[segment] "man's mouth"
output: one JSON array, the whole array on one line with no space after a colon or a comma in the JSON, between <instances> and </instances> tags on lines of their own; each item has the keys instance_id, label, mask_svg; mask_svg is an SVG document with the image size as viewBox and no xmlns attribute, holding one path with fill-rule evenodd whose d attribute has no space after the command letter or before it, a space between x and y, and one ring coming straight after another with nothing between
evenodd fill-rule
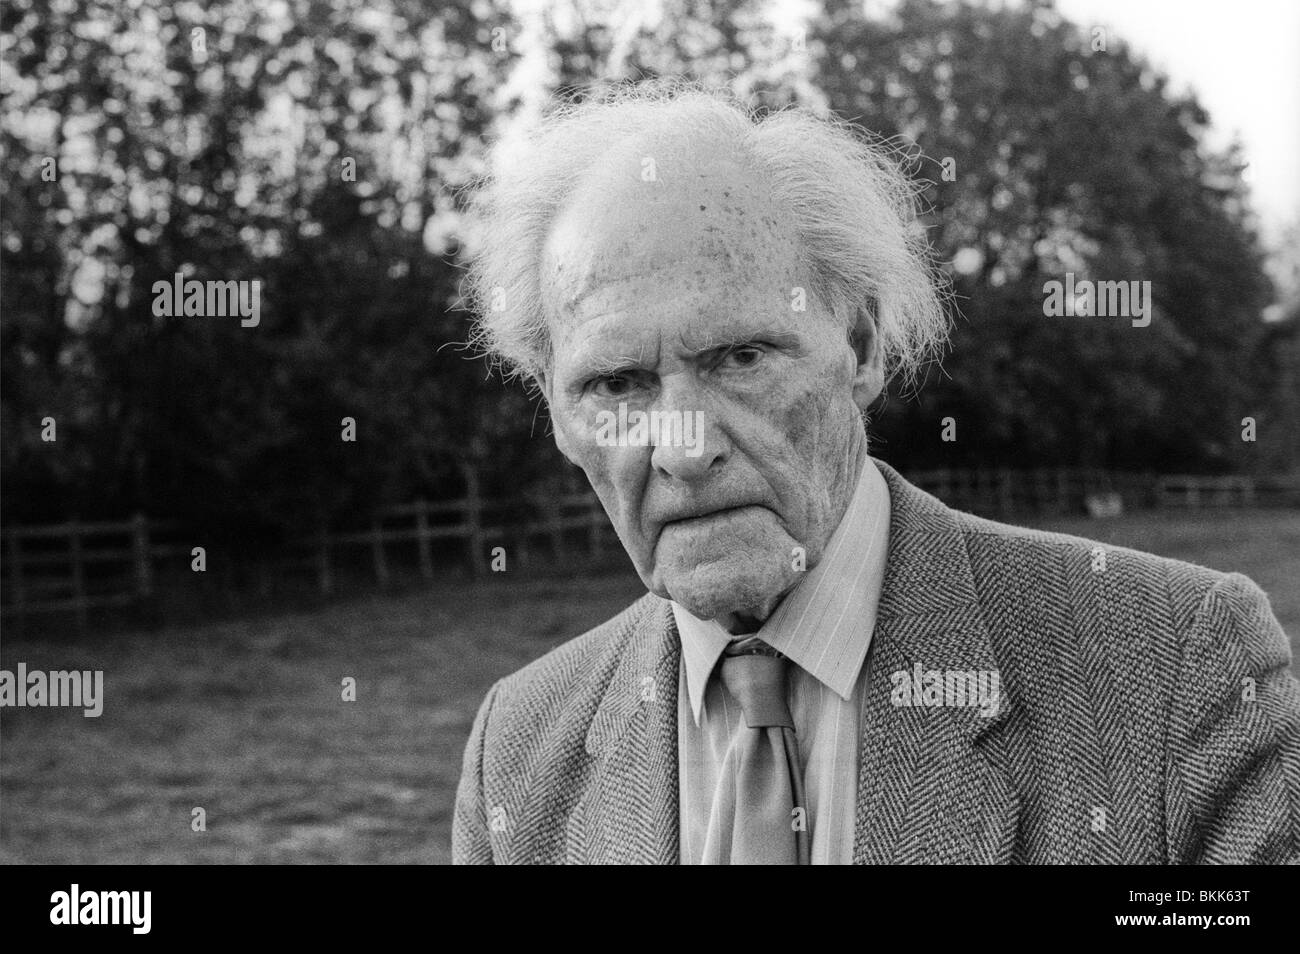
<instances>
[{"instance_id":1,"label":"man's mouth","mask_svg":"<svg viewBox=\"0 0 1300 954\"><path fill-rule=\"evenodd\" d=\"M723 518L757 506L757 504L740 504L734 506L726 507L694 514L689 514L666 520L663 525L665 529L671 526L688 526L719 518Z\"/></svg>"}]
</instances>

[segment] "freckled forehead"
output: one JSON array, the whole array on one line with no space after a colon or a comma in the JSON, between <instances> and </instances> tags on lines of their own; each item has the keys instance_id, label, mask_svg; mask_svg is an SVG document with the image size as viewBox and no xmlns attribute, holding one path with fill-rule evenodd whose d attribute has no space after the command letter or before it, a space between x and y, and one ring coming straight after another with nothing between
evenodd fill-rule
<instances>
[{"instance_id":1,"label":"freckled forehead","mask_svg":"<svg viewBox=\"0 0 1300 954\"><path fill-rule=\"evenodd\" d=\"M560 211L545 244L542 265L542 287L551 317L570 311L591 295L628 282L644 285L644 279L660 276L679 285L731 282L737 285L770 284L787 294L798 260L798 243L789 222L772 197L770 179L724 143L641 143L622 146L601 159L589 172ZM644 178L651 168L654 178Z\"/></svg>"}]
</instances>

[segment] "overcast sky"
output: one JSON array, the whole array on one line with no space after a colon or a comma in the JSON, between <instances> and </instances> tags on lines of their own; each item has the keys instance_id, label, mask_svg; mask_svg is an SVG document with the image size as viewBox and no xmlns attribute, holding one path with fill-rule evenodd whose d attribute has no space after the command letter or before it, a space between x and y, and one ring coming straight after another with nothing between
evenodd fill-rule
<instances>
[{"instance_id":1,"label":"overcast sky","mask_svg":"<svg viewBox=\"0 0 1300 954\"><path fill-rule=\"evenodd\" d=\"M1192 89L1212 117L1214 146L1224 146L1235 136L1241 140L1248 167L1245 173L1267 244L1277 243L1283 228L1300 220L1300 0L1056 0L1064 16L1086 27L1105 26L1169 76L1176 90ZM655 19L660 4L655 0L592 0L598 8L610 11L618 25L627 29L646 19ZM813 0L768 0L769 15L779 27L794 28L807 16ZM540 8L558 9L553 0L513 0L516 7L534 17ZM895 5L899 0L863 0L865 8L877 10ZM524 69L516 79L535 82L535 75Z\"/></svg>"},{"instance_id":2,"label":"overcast sky","mask_svg":"<svg viewBox=\"0 0 1300 954\"><path fill-rule=\"evenodd\" d=\"M1058 8L1074 22L1108 27L1149 58L1177 84L1192 88L1213 119L1215 146L1227 143L1235 135L1241 139L1249 166L1245 173L1267 240L1277 240L1284 225L1300 217L1300 3L1295 0L1058 0Z\"/></svg>"}]
</instances>

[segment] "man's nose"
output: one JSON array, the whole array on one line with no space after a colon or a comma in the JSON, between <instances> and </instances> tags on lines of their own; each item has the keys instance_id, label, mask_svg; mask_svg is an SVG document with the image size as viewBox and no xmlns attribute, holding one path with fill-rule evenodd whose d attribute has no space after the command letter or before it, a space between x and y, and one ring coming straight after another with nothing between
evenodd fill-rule
<instances>
[{"instance_id":1,"label":"man's nose","mask_svg":"<svg viewBox=\"0 0 1300 954\"><path fill-rule=\"evenodd\" d=\"M651 464L659 475L687 482L694 482L705 478L720 468L730 454L731 446L725 432L713 416L703 410L677 404L672 411L659 410L660 414L668 414L671 427L652 428L652 439L654 446L651 457Z\"/></svg>"}]
</instances>

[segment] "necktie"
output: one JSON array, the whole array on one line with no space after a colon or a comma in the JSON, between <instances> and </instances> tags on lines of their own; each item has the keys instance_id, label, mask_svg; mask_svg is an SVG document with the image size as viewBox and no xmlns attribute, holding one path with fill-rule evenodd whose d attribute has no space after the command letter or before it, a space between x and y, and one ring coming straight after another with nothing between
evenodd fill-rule
<instances>
[{"instance_id":1,"label":"necktie","mask_svg":"<svg viewBox=\"0 0 1300 954\"><path fill-rule=\"evenodd\" d=\"M809 864L810 845L804 789L793 722L786 703L786 657L754 636L733 642L723 654L719 673L725 688L740 706L745 724L734 736L716 791L710 834L703 849L703 864Z\"/></svg>"}]
</instances>

